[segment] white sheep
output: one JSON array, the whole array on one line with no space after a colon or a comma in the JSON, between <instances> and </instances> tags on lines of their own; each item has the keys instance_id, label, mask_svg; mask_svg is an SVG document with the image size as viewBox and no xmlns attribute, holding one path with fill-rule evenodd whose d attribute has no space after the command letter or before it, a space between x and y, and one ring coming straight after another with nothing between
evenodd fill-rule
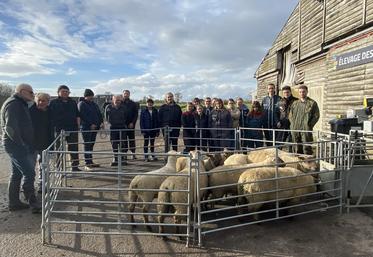
<instances>
[{"instance_id":1,"label":"white sheep","mask_svg":"<svg viewBox=\"0 0 373 257\"><path fill-rule=\"evenodd\" d=\"M318 169L318 165L314 159L316 159L311 155L300 155L283 151L278 149L278 156L285 162L287 167L292 167L306 173L309 172L316 172ZM276 148L267 148L269 149L254 150L249 152L247 156L250 163L260 162L267 158L268 155L275 156L276 152Z\"/></svg>"},{"instance_id":2,"label":"white sheep","mask_svg":"<svg viewBox=\"0 0 373 257\"><path fill-rule=\"evenodd\" d=\"M188 205L180 205L180 203L188 204L188 192L175 192L175 190L188 190L188 176L171 176L164 180L159 189L163 191L158 192L158 202L157 209L159 214L169 213L173 212L175 214L174 219L174 224L180 224L184 219L185 221L185 216L176 216L179 214L187 214ZM190 193L190 198L189 207L193 204L195 198L196 190L194 181L196 180L196 170L192 168L191 173ZM203 172L205 171L203 162L201 160L199 164L200 169L199 170L202 174L199 176L199 183L200 187L206 187L208 183L207 176L202 173ZM165 216L160 214L158 217L159 229L159 233L163 233L163 228L162 223L164 222ZM190 159L189 159L185 168L177 174L188 174L190 169ZM196 158L196 152L192 152L193 158ZM177 234L179 230L179 226L176 226ZM200 195L201 199L204 195Z\"/></svg>"},{"instance_id":3,"label":"white sheep","mask_svg":"<svg viewBox=\"0 0 373 257\"><path fill-rule=\"evenodd\" d=\"M240 165L226 165L218 167L213 169L208 173L209 183L209 187L220 186L223 187L214 188L209 190L210 195L210 199L215 199L223 197L227 193L237 194L237 188L236 184L241 174L248 169L262 166L271 165L276 165L276 159L274 156L268 155L263 161L259 162ZM279 158L277 160L277 164L282 165L283 161Z\"/></svg>"},{"instance_id":4,"label":"white sheep","mask_svg":"<svg viewBox=\"0 0 373 257\"><path fill-rule=\"evenodd\" d=\"M240 153L242 154L234 154L230 156L224 161L224 165L238 165L251 163L249 161L248 155L244 154Z\"/></svg>"},{"instance_id":5,"label":"white sheep","mask_svg":"<svg viewBox=\"0 0 373 257\"><path fill-rule=\"evenodd\" d=\"M244 195L238 199L239 206L245 203L256 203L258 204L249 205L249 212L256 212L261 208L266 201L272 201L276 199L276 188L276 180L272 179L276 177L276 167L264 167L262 168L257 168L248 170L242 173L239 178L237 187L238 195ZM304 195L316 192L316 185L313 177L291 167L279 167L277 173L277 177L286 177L278 180L278 190L278 198L280 199L294 197L294 198L286 200L286 199L279 202L287 202L293 204L298 203ZM254 219L258 219L258 215L254 215ZM242 213L242 208L240 208L238 213ZM265 193L265 192L270 191L272 192ZM287 189L289 190L282 190Z\"/></svg>"},{"instance_id":6,"label":"white sheep","mask_svg":"<svg viewBox=\"0 0 373 257\"><path fill-rule=\"evenodd\" d=\"M171 154L168 157L167 164L159 169L152 171L148 172L143 175L138 175L133 178L129 186L128 196L131 203L129 205L129 212L133 212L135 208L136 203L140 198L142 202L151 202L157 197L158 191L157 191L162 183L168 176L167 174L171 174L176 173L176 167L177 151L170 151L167 153ZM148 217L146 214L149 208L149 204L144 203L142 208L143 216L144 223L148 223ZM133 215L129 214L129 220L132 224L134 222ZM153 189L156 191L138 191L142 189ZM166 174L163 176L157 174L159 174ZM136 191L132 191L131 189L136 189Z\"/></svg>"}]
</instances>

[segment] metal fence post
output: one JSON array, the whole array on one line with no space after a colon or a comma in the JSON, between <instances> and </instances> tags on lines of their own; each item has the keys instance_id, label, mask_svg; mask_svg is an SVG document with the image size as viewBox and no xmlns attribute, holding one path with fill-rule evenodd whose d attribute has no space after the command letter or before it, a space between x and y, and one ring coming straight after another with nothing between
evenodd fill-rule
<instances>
[{"instance_id":1,"label":"metal fence post","mask_svg":"<svg viewBox=\"0 0 373 257\"><path fill-rule=\"evenodd\" d=\"M42 162L41 166L42 170L42 222L41 226L42 234L42 244L45 244L46 224L47 221L45 216L46 214L46 178L47 174L49 176L48 172L49 166L47 160L48 151L47 150L43 150L45 151L42 151Z\"/></svg>"},{"instance_id":2,"label":"metal fence post","mask_svg":"<svg viewBox=\"0 0 373 257\"><path fill-rule=\"evenodd\" d=\"M240 144L241 140L240 133L240 128L235 128L235 148L236 150L240 150L241 146L240 148L241 142Z\"/></svg>"},{"instance_id":3,"label":"metal fence post","mask_svg":"<svg viewBox=\"0 0 373 257\"><path fill-rule=\"evenodd\" d=\"M278 172L279 162L278 163L279 158L278 151L278 147L275 147L276 151L275 155L276 157L275 166L276 164L275 169L276 185L276 216L278 219L279 215L279 176Z\"/></svg>"},{"instance_id":4,"label":"metal fence post","mask_svg":"<svg viewBox=\"0 0 373 257\"><path fill-rule=\"evenodd\" d=\"M272 142L274 147L276 144L276 140L275 135L276 137L275 129L272 129Z\"/></svg>"},{"instance_id":5,"label":"metal fence post","mask_svg":"<svg viewBox=\"0 0 373 257\"><path fill-rule=\"evenodd\" d=\"M196 179L195 183L196 187L196 194L197 212L198 216L197 221L198 243L199 246L202 246L202 242L201 225L201 211L200 194L201 196L200 187L200 177L199 179L200 173L200 168L199 164L201 160L201 155L200 151L197 151L197 158L192 160L193 162L194 160L194 169L195 167L194 174Z\"/></svg>"}]
</instances>

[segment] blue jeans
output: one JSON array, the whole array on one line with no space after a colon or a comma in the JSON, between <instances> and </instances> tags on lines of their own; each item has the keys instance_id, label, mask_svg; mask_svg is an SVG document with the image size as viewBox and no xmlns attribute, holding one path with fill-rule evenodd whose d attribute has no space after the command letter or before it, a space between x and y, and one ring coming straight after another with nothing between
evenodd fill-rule
<instances>
[{"instance_id":1,"label":"blue jeans","mask_svg":"<svg viewBox=\"0 0 373 257\"><path fill-rule=\"evenodd\" d=\"M23 183L22 187L25 195L29 195L33 194L35 190L34 186L35 176L35 168L36 158L35 153L31 153L31 152L11 142L5 142L4 146L6 153L9 155L11 163L12 173L10 177L9 184L20 185L23 177Z\"/></svg>"}]
</instances>

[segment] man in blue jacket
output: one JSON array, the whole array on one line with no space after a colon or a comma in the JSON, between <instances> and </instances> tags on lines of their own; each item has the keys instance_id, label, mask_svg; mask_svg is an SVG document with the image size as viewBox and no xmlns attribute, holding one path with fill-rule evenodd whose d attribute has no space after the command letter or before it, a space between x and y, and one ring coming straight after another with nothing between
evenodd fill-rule
<instances>
[{"instance_id":1,"label":"man in blue jacket","mask_svg":"<svg viewBox=\"0 0 373 257\"><path fill-rule=\"evenodd\" d=\"M279 104L281 99L281 97L275 94L275 84L271 83L267 85L267 90L268 94L265 98L264 96L262 103L262 107L264 112L264 128L271 129L276 129L280 118L280 108ZM272 139L273 141L273 131L271 130L265 130L264 132L266 140L266 144L267 146L271 146L273 144Z\"/></svg>"},{"instance_id":2,"label":"man in blue jacket","mask_svg":"<svg viewBox=\"0 0 373 257\"><path fill-rule=\"evenodd\" d=\"M34 96L33 90L31 86L27 84L21 84L16 87L15 94L8 98L3 105L1 109L1 118L2 138L5 152L9 155L12 169L8 187L8 194L9 200L8 205L9 211L15 211L25 209L31 206L33 214L41 211L41 205L35 195L34 180L35 182L35 156L33 147L34 139L34 135L31 117L28 107L28 103L32 103ZM22 186L25 197L29 204L29 205L22 203L19 198L20 189L22 180L24 181Z\"/></svg>"},{"instance_id":3,"label":"man in blue jacket","mask_svg":"<svg viewBox=\"0 0 373 257\"><path fill-rule=\"evenodd\" d=\"M93 91L87 88L84 92L84 99L78 103L78 109L80 114L82 134L84 142L84 150L86 153L84 154L85 160L85 170L90 171L95 167L99 167L98 164L93 163L92 156L91 152L92 152L96 140L97 130L102 126L103 122L102 115L99 108L97 104L93 101L94 95Z\"/></svg>"}]
</instances>

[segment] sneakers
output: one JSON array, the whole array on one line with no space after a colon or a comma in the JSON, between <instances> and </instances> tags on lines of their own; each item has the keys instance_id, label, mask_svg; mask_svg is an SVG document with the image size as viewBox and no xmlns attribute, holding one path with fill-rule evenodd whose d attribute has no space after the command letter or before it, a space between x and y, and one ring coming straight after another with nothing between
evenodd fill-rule
<instances>
[{"instance_id":1,"label":"sneakers","mask_svg":"<svg viewBox=\"0 0 373 257\"><path fill-rule=\"evenodd\" d=\"M145 157L144 161L147 162L149 162L150 161L148 157Z\"/></svg>"},{"instance_id":2,"label":"sneakers","mask_svg":"<svg viewBox=\"0 0 373 257\"><path fill-rule=\"evenodd\" d=\"M92 166L88 165L87 164L84 168L85 171L93 171L94 170Z\"/></svg>"},{"instance_id":3,"label":"sneakers","mask_svg":"<svg viewBox=\"0 0 373 257\"><path fill-rule=\"evenodd\" d=\"M152 158L153 161L158 161L158 158L154 156Z\"/></svg>"}]
</instances>

